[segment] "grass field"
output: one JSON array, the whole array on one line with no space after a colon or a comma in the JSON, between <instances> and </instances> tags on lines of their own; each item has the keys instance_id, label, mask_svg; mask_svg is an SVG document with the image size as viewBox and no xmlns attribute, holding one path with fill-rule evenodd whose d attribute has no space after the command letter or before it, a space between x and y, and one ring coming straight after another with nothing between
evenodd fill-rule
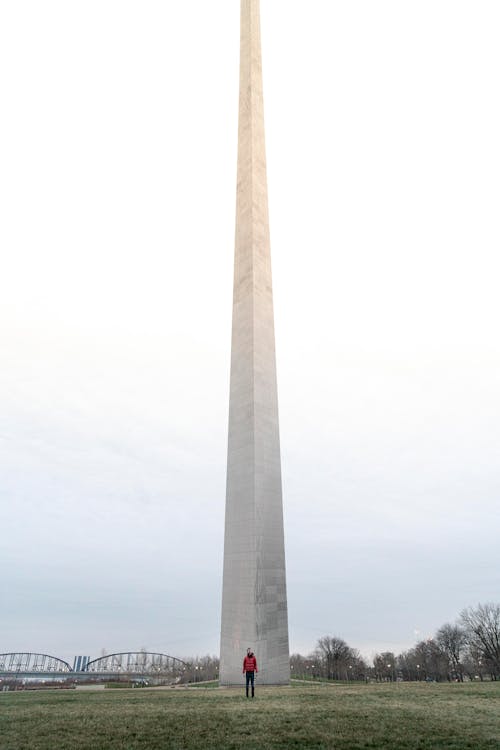
<instances>
[{"instance_id":1,"label":"grass field","mask_svg":"<svg viewBox=\"0 0 500 750\"><path fill-rule=\"evenodd\" d=\"M0 750L131 750L140 749L243 748L249 750L271 748L331 748L346 750L377 748L472 750L500 750L500 683L464 684L395 684L376 685L293 686L288 688L257 688L255 701L245 699L243 689L161 689L0 693Z\"/></svg>"}]
</instances>

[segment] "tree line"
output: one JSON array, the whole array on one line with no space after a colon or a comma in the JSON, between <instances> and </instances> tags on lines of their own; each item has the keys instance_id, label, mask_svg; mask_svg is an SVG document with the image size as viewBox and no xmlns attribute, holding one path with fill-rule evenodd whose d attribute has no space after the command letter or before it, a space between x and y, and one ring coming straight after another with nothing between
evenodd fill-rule
<instances>
[{"instance_id":1,"label":"tree line","mask_svg":"<svg viewBox=\"0 0 500 750\"><path fill-rule=\"evenodd\" d=\"M334 636L324 636L319 639L312 654L305 656L294 654L291 658L291 669L292 677L303 679L356 680L396 681L429 681L500 680L500 604L488 603L464 609L455 623L446 623L438 629L434 637L419 642L412 648L399 654L389 651L374 655L373 665L364 660L357 650L351 647L341 638Z\"/></svg>"}]
</instances>

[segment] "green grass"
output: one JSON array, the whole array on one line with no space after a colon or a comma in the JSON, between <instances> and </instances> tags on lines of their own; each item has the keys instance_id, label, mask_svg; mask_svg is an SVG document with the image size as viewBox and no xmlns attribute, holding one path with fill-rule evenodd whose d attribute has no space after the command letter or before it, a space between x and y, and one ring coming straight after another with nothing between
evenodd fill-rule
<instances>
[{"instance_id":1,"label":"green grass","mask_svg":"<svg viewBox=\"0 0 500 750\"><path fill-rule=\"evenodd\" d=\"M198 688L202 689L207 688L213 689L214 688L218 688L219 684L218 680L208 680L210 681L205 681L194 683L189 683L189 688Z\"/></svg>"},{"instance_id":2,"label":"green grass","mask_svg":"<svg viewBox=\"0 0 500 750\"><path fill-rule=\"evenodd\" d=\"M417 750L491 750L500 748L500 683L464 684L395 684L375 685L297 685L287 688L257 688L255 701L247 700L242 689L152 689L85 692L67 691L0 693L0 750L123 750L175 748L179 750L241 748L248 750L271 748L332 748L339 750L394 748Z\"/></svg>"}]
</instances>

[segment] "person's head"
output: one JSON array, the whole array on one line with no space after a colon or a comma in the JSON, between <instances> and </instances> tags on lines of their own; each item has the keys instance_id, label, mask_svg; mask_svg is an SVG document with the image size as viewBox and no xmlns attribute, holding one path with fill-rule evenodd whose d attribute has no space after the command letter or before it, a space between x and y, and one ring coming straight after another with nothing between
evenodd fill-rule
<instances>
[{"instance_id":1,"label":"person's head","mask_svg":"<svg viewBox=\"0 0 500 750\"><path fill-rule=\"evenodd\" d=\"M252 651L250 647L248 647L247 650L247 655L250 656L252 655Z\"/></svg>"}]
</instances>

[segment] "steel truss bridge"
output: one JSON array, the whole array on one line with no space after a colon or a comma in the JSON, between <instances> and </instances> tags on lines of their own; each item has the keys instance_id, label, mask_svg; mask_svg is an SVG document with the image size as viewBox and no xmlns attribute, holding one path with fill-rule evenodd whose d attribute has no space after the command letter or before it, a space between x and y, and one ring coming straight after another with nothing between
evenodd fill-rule
<instances>
[{"instance_id":1,"label":"steel truss bridge","mask_svg":"<svg viewBox=\"0 0 500 750\"><path fill-rule=\"evenodd\" d=\"M182 673L186 666L186 663L179 659L165 654L144 652L123 652L103 656L88 662L85 671L89 673L105 673L153 675L162 674Z\"/></svg>"},{"instance_id":2,"label":"steel truss bridge","mask_svg":"<svg viewBox=\"0 0 500 750\"><path fill-rule=\"evenodd\" d=\"M83 669L75 670L65 661L52 655L25 652L21 653L14 652L0 654L0 679L8 679L13 677L30 679L43 678L55 679L98 680L122 678L136 679L141 678L159 678L174 682L186 674L188 666L184 661L166 654L141 651L139 652L125 652L110 654L85 662Z\"/></svg>"},{"instance_id":3,"label":"steel truss bridge","mask_svg":"<svg viewBox=\"0 0 500 750\"><path fill-rule=\"evenodd\" d=\"M6 653L0 655L0 673L19 674L27 672L32 673L44 673L59 674L73 671L68 663L56 657L45 654L33 653Z\"/></svg>"}]
</instances>

